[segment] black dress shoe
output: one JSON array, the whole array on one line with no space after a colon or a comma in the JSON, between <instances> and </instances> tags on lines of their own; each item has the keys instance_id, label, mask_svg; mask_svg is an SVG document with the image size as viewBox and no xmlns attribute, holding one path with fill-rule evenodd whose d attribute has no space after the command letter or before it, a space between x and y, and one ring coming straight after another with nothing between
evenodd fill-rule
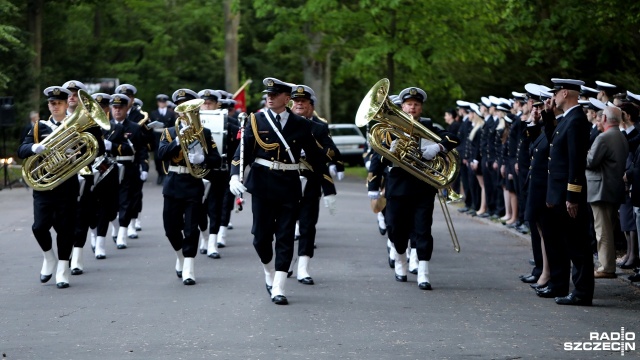
<instances>
[{"instance_id":1,"label":"black dress shoe","mask_svg":"<svg viewBox=\"0 0 640 360\"><path fill-rule=\"evenodd\" d=\"M384 229L380 227L379 228L379 232L381 235L385 235L387 231L386 228Z\"/></svg>"},{"instance_id":2,"label":"black dress shoe","mask_svg":"<svg viewBox=\"0 0 640 360\"><path fill-rule=\"evenodd\" d=\"M535 260L533 259L529 259L528 261L531 266L535 266Z\"/></svg>"},{"instance_id":3,"label":"black dress shoe","mask_svg":"<svg viewBox=\"0 0 640 360\"><path fill-rule=\"evenodd\" d=\"M414 274L414 275L417 274L418 270L417 272L417 268L415 269L409 270L409 273Z\"/></svg>"},{"instance_id":4,"label":"black dress shoe","mask_svg":"<svg viewBox=\"0 0 640 360\"><path fill-rule=\"evenodd\" d=\"M457 209L458 212L463 213L468 212L470 209L466 207L462 207L462 208Z\"/></svg>"},{"instance_id":5,"label":"black dress shoe","mask_svg":"<svg viewBox=\"0 0 640 360\"><path fill-rule=\"evenodd\" d=\"M288 301L286 297L283 295L276 295L276 296L272 298L272 302L278 305L288 305Z\"/></svg>"},{"instance_id":6,"label":"black dress shoe","mask_svg":"<svg viewBox=\"0 0 640 360\"><path fill-rule=\"evenodd\" d=\"M75 268L71 270L71 275L79 275L83 274L83 270L78 268Z\"/></svg>"},{"instance_id":7,"label":"black dress shoe","mask_svg":"<svg viewBox=\"0 0 640 360\"><path fill-rule=\"evenodd\" d=\"M488 218L493 221L498 221L500 218L500 216L496 214L492 215Z\"/></svg>"},{"instance_id":8,"label":"black dress shoe","mask_svg":"<svg viewBox=\"0 0 640 360\"><path fill-rule=\"evenodd\" d=\"M592 304L592 299L586 299L580 298L576 296L572 293L570 293L566 296L562 297L557 297L555 298L555 302L560 305L570 305L591 306Z\"/></svg>"},{"instance_id":9,"label":"black dress shoe","mask_svg":"<svg viewBox=\"0 0 640 360\"><path fill-rule=\"evenodd\" d=\"M182 271L177 271L176 269L176 274L178 278L182 278Z\"/></svg>"},{"instance_id":10,"label":"black dress shoe","mask_svg":"<svg viewBox=\"0 0 640 360\"><path fill-rule=\"evenodd\" d=\"M44 275L40 274L40 279L41 283L45 283L49 281L52 278L52 274L46 275Z\"/></svg>"},{"instance_id":11,"label":"black dress shoe","mask_svg":"<svg viewBox=\"0 0 640 360\"><path fill-rule=\"evenodd\" d=\"M525 224L523 224L515 229L517 230L517 231L523 234L528 234L530 232L530 228Z\"/></svg>"},{"instance_id":12,"label":"black dress shoe","mask_svg":"<svg viewBox=\"0 0 640 360\"><path fill-rule=\"evenodd\" d=\"M101 259L106 259L106 256L104 255L96 255L95 257L100 260Z\"/></svg>"},{"instance_id":13,"label":"black dress shoe","mask_svg":"<svg viewBox=\"0 0 640 360\"><path fill-rule=\"evenodd\" d=\"M289 278L293 275L293 271L288 271L287 274L287 278Z\"/></svg>"},{"instance_id":14,"label":"black dress shoe","mask_svg":"<svg viewBox=\"0 0 640 360\"><path fill-rule=\"evenodd\" d=\"M432 287L430 283L428 282L423 282L418 284L420 289L423 290L432 290Z\"/></svg>"},{"instance_id":15,"label":"black dress shoe","mask_svg":"<svg viewBox=\"0 0 640 360\"><path fill-rule=\"evenodd\" d=\"M505 224L506 227L510 229L515 229L517 227L516 224L517 223L513 223L509 224Z\"/></svg>"},{"instance_id":16,"label":"black dress shoe","mask_svg":"<svg viewBox=\"0 0 640 360\"><path fill-rule=\"evenodd\" d=\"M132 234L134 235L128 235L128 238L133 239L137 239L138 237L138 235L136 234Z\"/></svg>"},{"instance_id":17,"label":"black dress shoe","mask_svg":"<svg viewBox=\"0 0 640 360\"><path fill-rule=\"evenodd\" d=\"M399 282L407 282L407 277L405 274L404 276L395 274L395 280Z\"/></svg>"},{"instance_id":18,"label":"black dress shoe","mask_svg":"<svg viewBox=\"0 0 640 360\"><path fill-rule=\"evenodd\" d=\"M534 275L531 275L521 278L521 281L525 283L533 283L537 282L539 277L533 276Z\"/></svg>"},{"instance_id":19,"label":"black dress shoe","mask_svg":"<svg viewBox=\"0 0 640 360\"><path fill-rule=\"evenodd\" d=\"M566 292L564 294L548 287L546 287L542 288L536 289L536 293L539 297L548 298L553 298L565 296Z\"/></svg>"},{"instance_id":20,"label":"black dress shoe","mask_svg":"<svg viewBox=\"0 0 640 360\"><path fill-rule=\"evenodd\" d=\"M219 253L218 252L214 252L212 253L206 256L208 256L210 258L215 259L219 259L221 258ZM206 254L206 250L205 253Z\"/></svg>"},{"instance_id":21,"label":"black dress shoe","mask_svg":"<svg viewBox=\"0 0 640 360\"><path fill-rule=\"evenodd\" d=\"M467 214L473 216L471 217L477 216L477 214L475 210L472 209L468 211Z\"/></svg>"},{"instance_id":22,"label":"black dress shoe","mask_svg":"<svg viewBox=\"0 0 640 360\"><path fill-rule=\"evenodd\" d=\"M265 284L267 292L268 292L270 296L272 292L271 292L272 290L272 286L270 286L266 284Z\"/></svg>"},{"instance_id":23,"label":"black dress shoe","mask_svg":"<svg viewBox=\"0 0 640 360\"><path fill-rule=\"evenodd\" d=\"M199 250L200 254L206 255L207 253L207 249L201 249Z\"/></svg>"},{"instance_id":24,"label":"black dress shoe","mask_svg":"<svg viewBox=\"0 0 640 360\"><path fill-rule=\"evenodd\" d=\"M487 212L483 213L478 215L477 213L476 215L481 218L489 218L491 215Z\"/></svg>"},{"instance_id":25,"label":"black dress shoe","mask_svg":"<svg viewBox=\"0 0 640 360\"><path fill-rule=\"evenodd\" d=\"M126 249L127 247L126 245L120 244L122 245L117 245L117 249Z\"/></svg>"},{"instance_id":26,"label":"black dress shoe","mask_svg":"<svg viewBox=\"0 0 640 360\"><path fill-rule=\"evenodd\" d=\"M225 244L218 242L217 245L218 248L225 248L226 246Z\"/></svg>"},{"instance_id":27,"label":"black dress shoe","mask_svg":"<svg viewBox=\"0 0 640 360\"><path fill-rule=\"evenodd\" d=\"M530 284L530 287L535 290L540 289L547 287L547 283L541 285L536 283L532 283L534 284Z\"/></svg>"},{"instance_id":28,"label":"black dress shoe","mask_svg":"<svg viewBox=\"0 0 640 360\"><path fill-rule=\"evenodd\" d=\"M634 282L639 282L640 280L640 274L636 274L638 273L632 275L631 274L628 278L629 281Z\"/></svg>"},{"instance_id":29,"label":"black dress shoe","mask_svg":"<svg viewBox=\"0 0 640 360\"><path fill-rule=\"evenodd\" d=\"M622 269L633 269L640 265L640 260L636 259L630 264L623 264L619 266Z\"/></svg>"},{"instance_id":30,"label":"black dress shoe","mask_svg":"<svg viewBox=\"0 0 640 360\"><path fill-rule=\"evenodd\" d=\"M195 285L196 283L197 282L193 279L187 278L189 279L183 279L183 284L186 285Z\"/></svg>"},{"instance_id":31,"label":"black dress shoe","mask_svg":"<svg viewBox=\"0 0 640 360\"><path fill-rule=\"evenodd\" d=\"M61 289L66 288L70 287L69 286L69 283L64 282L60 282L56 284L57 288Z\"/></svg>"},{"instance_id":32,"label":"black dress shoe","mask_svg":"<svg viewBox=\"0 0 640 360\"><path fill-rule=\"evenodd\" d=\"M310 277L306 277L302 279L298 279L298 282L303 284L306 285L314 285L314 282L312 278Z\"/></svg>"}]
</instances>

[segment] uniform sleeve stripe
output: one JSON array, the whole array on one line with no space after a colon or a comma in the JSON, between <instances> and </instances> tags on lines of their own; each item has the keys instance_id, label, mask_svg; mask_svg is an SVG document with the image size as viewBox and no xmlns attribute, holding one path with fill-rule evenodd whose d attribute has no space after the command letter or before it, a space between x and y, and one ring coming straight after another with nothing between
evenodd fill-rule
<instances>
[{"instance_id":1,"label":"uniform sleeve stripe","mask_svg":"<svg viewBox=\"0 0 640 360\"><path fill-rule=\"evenodd\" d=\"M569 184L568 183L567 190L572 192L576 192L580 193L582 191L582 187L581 185Z\"/></svg>"}]
</instances>

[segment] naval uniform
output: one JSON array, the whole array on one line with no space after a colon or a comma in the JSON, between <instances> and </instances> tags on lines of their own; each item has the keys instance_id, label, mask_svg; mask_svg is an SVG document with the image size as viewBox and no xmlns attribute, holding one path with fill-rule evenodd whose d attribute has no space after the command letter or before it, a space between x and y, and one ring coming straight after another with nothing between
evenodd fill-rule
<instances>
[{"instance_id":1,"label":"naval uniform","mask_svg":"<svg viewBox=\"0 0 640 360\"><path fill-rule=\"evenodd\" d=\"M312 177L323 177L326 170L325 157L312 134L310 122L287 109L281 114L275 114L272 110L253 114L248 118L244 135L244 163L252 166L244 182L248 192L252 194L252 204L253 220L252 233L254 237L253 244L262 263L269 264L273 258L272 242L275 234L275 271L286 273L289 269L293 254L295 223L298 218L302 195L299 174L301 151L305 150L306 160L313 170ZM267 112L286 141L293 157L293 163L287 150L267 119ZM239 175L240 148L238 148L232 161L231 175ZM335 194L335 189L328 186L325 180L322 184L325 196ZM284 126L281 125L281 119L286 122Z\"/></svg>"},{"instance_id":2,"label":"naval uniform","mask_svg":"<svg viewBox=\"0 0 640 360\"><path fill-rule=\"evenodd\" d=\"M53 189L45 191L33 190L34 207L34 221L32 229L34 235L44 253L52 249L52 237L49 230L53 227L57 235L58 260L68 261L71 255L72 246L74 241L74 223L77 206L77 199L79 192L78 176L74 175ZM32 151L32 146L43 141L60 125L51 117L48 121L42 120L36 122L19 147L17 153L22 160L37 154Z\"/></svg>"},{"instance_id":3,"label":"naval uniform","mask_svg":"<svg viewBox=\"0 0 640 360\"><path fill-rule=\"evenodd\" d=\"M334 185L330 176L324 176L321 178L315 176L308 170L302 170L300 174L308 179L305 188L300 204L299 224L300 234L298 245L298 255L313 257L316 232L316 226L319 216L319 212L321 192L323 185L329 188L334 188L333 192L335 193ZM340 153L330 136L328 124L320 120L313 116L310 120L313 137L317 140L318 144L322 146L322 152L326 155L325 162L335 163L338 172L345 170L340 160Z\"/></svg>"},{"instance_id":4,"label":"naval uniform","mask_svg":"<svg viewBox=\"0 0 640 360\"><path fill-rule=\"evenodd\" d=\"M398 166L394 166L389 170L386 181L385 194L387 201L385 217L389 238L394 245L398 254L405 254L407 247L407 240L415 238L418 261L430 261L433 249L433 238L431 232L431 227L433 220L434 201L438 190L432 186L417 178ZM368 191L377 191L380 187L381 170L387 165L393 165L390 161L375 152L372 157L370 169L376 170L368 184ZM430 121L421 118L421 123L441 138L440 144L448 151L453 150L459 143L457 136L446 131L434 128Z\"/></svg>"},{"instance_id":5,"label":"naval uniform","mask_svg":"<svg viewBox=\"0 0 640 360\"><path fill-rule=\"evenodd\" d=\"M164 124L164 128L157 129L153 129L154 139L154 158L155 168L158 174L159 179L163 179L166 174L165 174L162 162L158 154L158 149L160 141L160 138L165 129L175 125L176 115L172 110L167 107L165 107L163 112L159 109L153 110L150 114L150 118L152 122L157 121Z\"/></svg>"},{"instance_id":6,"label":"naval uniform","mask_svg":"<svg viewBox=\"0 0 640 360\"><path fill-rule=\"evenodd\" d=\"M198 223L201 215L197 212L202 212L202 199L204 195L204 185L202 179L192 176L188 171L186 161L190 160L184 156L181 145L176 141L176 127L166 128L162 135L158 151L161 160L168 164L168 171L163 186L164 205L163 212L163 220L165 233L175 251L181 250L184 258L194 258L197 254L199 234ZM204 162L197 165L203 168L211 170L220 167L221 159L216 145L212 140L210 129L203 128L204 136L206 144L201 145L209 150L204 155Z\"/></svg>"},{"instance_id":7,"label":"naval uniform","mask_svg":"<svg viewBox=\"0 0 640 360\"><path fill-rule=\"evenodd\" d=\"M585 170L590 128L590 124L580 106L576 105L564 113L562 120L555 126L554 122L545 123L545 133L550 144L548 172L548 184L546 202L552 206L549 210L549 242L545 241L545 245L549 244L547 253L551 275L547 288L558 296L565 296L569 291L569 269L573 263L572 278L575 288L572 294L581 299L592 300L594 288L594 273L592 253L588 233L588 204L586 200L586 179ZM578 204L578 212L576 218L569 217L566 202Z\"/></svg>"}]
</instances>

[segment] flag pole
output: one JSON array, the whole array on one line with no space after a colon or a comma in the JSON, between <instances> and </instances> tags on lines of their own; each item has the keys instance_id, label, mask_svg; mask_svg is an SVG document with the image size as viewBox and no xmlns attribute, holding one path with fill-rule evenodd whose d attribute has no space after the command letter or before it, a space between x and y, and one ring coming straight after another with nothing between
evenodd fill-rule
<instances>
[{"instance_id":1,"label":"flag pole","mask_svg":"<svg viewBox=\"0 0 640 360\"><path fill-rule=\"evenodd\" d=\"M243 91L246 86L252 83L252 81L251 79L247 79L244 84L233 94L232 99L236 99L235 98L239 93Z\"/></svg>"}]
</instances>

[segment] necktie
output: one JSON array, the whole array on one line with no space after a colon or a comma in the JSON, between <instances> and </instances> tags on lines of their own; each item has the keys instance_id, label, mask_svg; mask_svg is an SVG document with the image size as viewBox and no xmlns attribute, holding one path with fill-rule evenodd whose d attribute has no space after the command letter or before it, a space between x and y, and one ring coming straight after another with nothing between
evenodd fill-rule
<instances>
[{"instance_id":1,"label":"necktie","mask_svg":"<svg viewBox=\"0 0 640 360\"><path fill-rule=\"evenodd\" d=\"M280 121L281 121L281 117L278 113L275 118L276 118L276 124L279 130L282 131L282 125Z\"/></svg>"}]
</instances>

